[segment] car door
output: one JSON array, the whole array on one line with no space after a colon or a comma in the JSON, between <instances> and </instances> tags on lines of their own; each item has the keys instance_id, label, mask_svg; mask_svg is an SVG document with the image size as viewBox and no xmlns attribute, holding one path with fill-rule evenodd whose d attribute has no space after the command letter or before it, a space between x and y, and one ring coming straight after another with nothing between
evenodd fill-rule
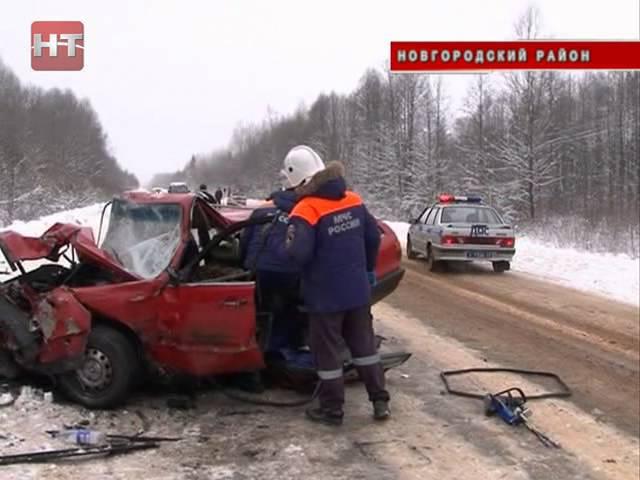
<instances>
[{"instance_id":1,"label":"car door","mask_svg":"<svg viewBox=\"0 0 640 480\"><path fill-rule=\"evenodd\" d=\"M255 286L254 282L213 282L185 283L166 287L162 293L162 310L160 314L160 328L162 339L155 349L156 357L161 356L169 366L185 374L203 376L254 370L264 367L263 357L257 342L256 333L256 321Z\"/></svg>"},{"instance_id":2,"label":"car door","mask_svg":"<svg viewBox=\"0 0 640 480\"><path fill-rule=\"evenodd\" d=\"M431 207L427 207L422 213L418 219L413 230L412 235L412 242L415 246L413 247L415 251L424 252L426 248L425 230L424 229L426 222L426 220L431 210Z\"/></svg>"},{"instance_id":3,"label":"car door","mask_svg":"<svg viewBox=\"0 0 640 480\"><path fill-rule=\"evenodd\" d=\"M425 230L425 253L426 251L426 246L430 243L436 243L439 241L437 233L437 229L435 224L435 220L440 210L439 206L432 208L426 221Z\"/></svg>"},{"instance_id":4,"label":"car door","mask_svg":"<svg viewBox=\"0 0 640 480\"><path fill-rule=\"evenodd\" d=\"M163 365L190 375L203 376L259 369L264 366L263 357L257 342L256 325L255 283L248 281L222 281L216 279L228 276L222 267L217 274L214 263L212 272L202 281L194 280L192 275L187 275L185 280L167 285L160 294L158 313L159 320L158 327L160 338L153 347L154 359ZM198 212L206 214L200 201L195 201L184 227L184 245L173 260L172 267L179 268L192 262L193 258L185 259L184 255L192 255L187 246L193 243L193 231L203 230L196 236L208 237L224 226L223 219L212 216L205 222L199 223L193 219L203 221L203 215L193 214Z\"/></svg>"}]
</instances>

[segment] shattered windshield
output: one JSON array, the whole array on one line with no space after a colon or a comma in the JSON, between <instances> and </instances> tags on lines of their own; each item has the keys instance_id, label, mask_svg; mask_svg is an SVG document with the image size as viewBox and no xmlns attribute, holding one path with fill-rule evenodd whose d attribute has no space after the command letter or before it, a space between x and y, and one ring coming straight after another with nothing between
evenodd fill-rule
<instances>
[{"instance_id":1,"label":"shattered windshield","mask_svg":"<svg viewBox=\"0 0 640 480\"><path fill-rule=\"evenodd\" d=\"M110 254L129 271L147 279L155 277L168 267L180 242L180 235L181 209L179 204L138 204L122 200L114 200L112 205L108 228L102 248Z\"/></svg>"}]
</instances>

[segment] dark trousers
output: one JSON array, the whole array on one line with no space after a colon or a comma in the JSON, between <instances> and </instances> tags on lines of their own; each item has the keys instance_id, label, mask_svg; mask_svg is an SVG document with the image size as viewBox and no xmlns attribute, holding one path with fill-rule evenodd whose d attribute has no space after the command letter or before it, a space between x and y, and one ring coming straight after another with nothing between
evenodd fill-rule
<instances>
[{"instance_id":1,"label":"dark trousers","mask_svg":"<svg viewBox=\"0 0 640 480\"><path fill-rule=\"evenodd\" d=\"M298 319L297 305L299 294L299 275L295 273L258 270L256 274L261 298L261 308L272 313L273 317L271 336L267 351L276 351L281 348L298 346L301 342L303 324Z\"/></svg>"},{"instance_id":2,"label":"dark trousers","mask_svg":"<svg viewBox=\"0 0 640 480\"><path fill-rule=\"evenodd\" d=\"M342 372L343 360L342 350L343 340L350 349L353 362L366 387L370 401L383 400L389 400L389 395L385 388L384 374L377 351L371 315L369 306L363 307L343 312L323 314L310 314L310 338L311 348L318 373L322 383L319 396L320 406L330 410L341 411L344 403L344 380Z\"/></svg>"}]
</instances>

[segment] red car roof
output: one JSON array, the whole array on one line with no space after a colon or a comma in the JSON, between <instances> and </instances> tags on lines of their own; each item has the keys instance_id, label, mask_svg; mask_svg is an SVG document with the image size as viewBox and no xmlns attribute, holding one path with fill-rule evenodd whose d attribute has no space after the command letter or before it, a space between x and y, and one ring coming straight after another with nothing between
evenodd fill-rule
<instances>
[{"instance_id":1,"label":"red car roof","mask_svg":"<svg viewBox=\"0 0 640 480\"><path fill-rule=\"evenodd\" d=\"M179 204L185 208L190 208L195 198L202 198L195 192L179 193L157 192L152 192L145 190L134 190L127 191L120 195L122 199L138 203L170 203ZM209 206L230 222L234 223L248 219L251 214L256 207L226 206L222 206L212 205L208 203Z\"/></svg>"}]
</instances>

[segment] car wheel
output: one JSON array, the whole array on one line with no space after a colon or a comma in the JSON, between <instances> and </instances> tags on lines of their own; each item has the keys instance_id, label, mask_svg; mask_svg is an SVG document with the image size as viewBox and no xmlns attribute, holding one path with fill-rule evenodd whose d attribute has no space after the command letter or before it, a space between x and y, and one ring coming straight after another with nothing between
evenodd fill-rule
<instances>
[{"instance_id":1,"label":"car wheel","mask_svg":"<svg viewBox=\"0 0 640 480\"><path fill-rule=\"evenodd\" d=\"M494 272L498 273L502 273L510 269L510 262L506 261L495 261L497 262L492 262L492 264Z\"/></svg>"},{"instance_id":2,"label":"car wheel","mask_svg":"<svg viewBox=\"0 0 640 480\"><path fill-rule=\"evenodd\" d=\"M68 398L89 408L110 408L120 405L126 400L136 381L140 367L140 362L134 344L122 333L110 327L99 325L92 329L89 336L83 364L76 370L60 376L59 383L62 391Z\"/></svg>"},{"instance_id":3,"label":"car wheel","mask_svg":"<svg viewBox=\"0 0 640 480\"><path fill-rule=\"evenodd\" d=\"M407 258L412 260L417 258L417 254L413 251L412 244L410 236L409 237L408 235L406 248Z\"/></svg>"},{"instance_id":4,"label":"car wheel","mask_svg":"<svg viewBox=\"0 0 640 480\"><path fill-rule=\"evenodd\" d=\"M426 260L427 264L427 267L430 272L439 272L444 270L444 262L435 260L432 251L430 244L427 248L427 256Z\"/></svg>"}]
</instances>

